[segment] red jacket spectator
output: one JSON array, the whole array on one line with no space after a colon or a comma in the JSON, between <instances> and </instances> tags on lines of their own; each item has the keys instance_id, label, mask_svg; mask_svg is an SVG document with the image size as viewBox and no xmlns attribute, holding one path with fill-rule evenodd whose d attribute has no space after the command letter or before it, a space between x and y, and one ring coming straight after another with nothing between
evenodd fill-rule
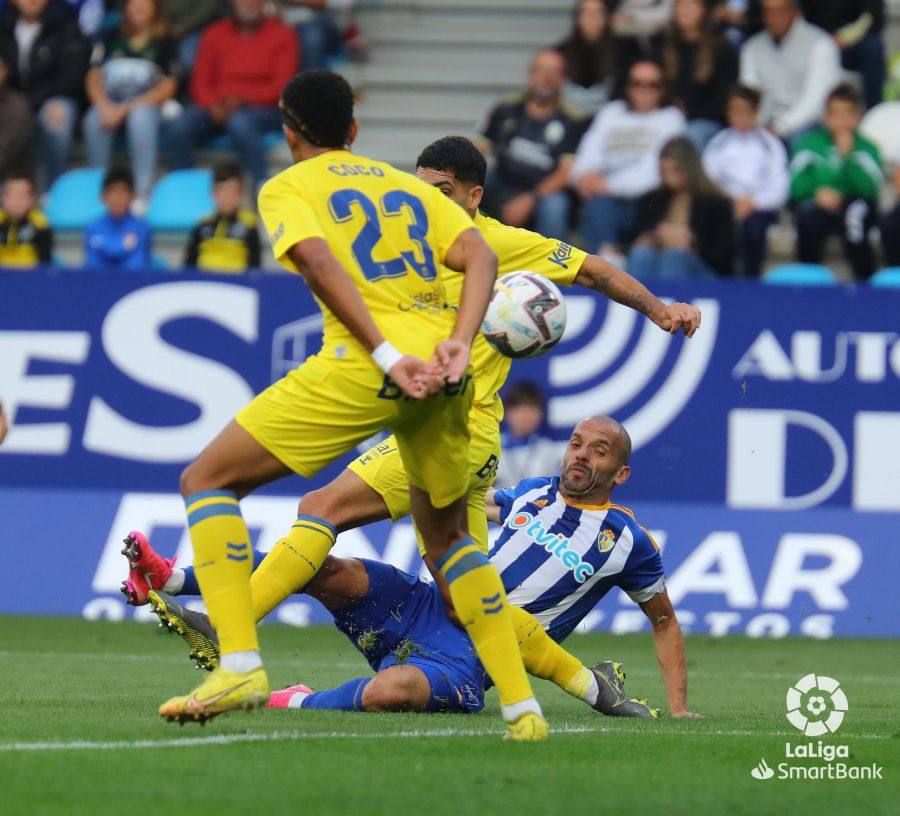
<instances>
[{"instance_id":1,"label":"red jacket spectator","mask_svg":"<svg viewBox=\"0 0 900 816\"><path fill-rule=\"evenodd\" d=\"M258 106L276 105L283 86L297 72L299 57L296 32L274 19L265 19L254 29L241 31L233 17L212 24L203 33L195 66L191 78L191 95L201 108L209 109L217 102L227 97L237 97L246 104Z\"/></svg>"}]
</instances>

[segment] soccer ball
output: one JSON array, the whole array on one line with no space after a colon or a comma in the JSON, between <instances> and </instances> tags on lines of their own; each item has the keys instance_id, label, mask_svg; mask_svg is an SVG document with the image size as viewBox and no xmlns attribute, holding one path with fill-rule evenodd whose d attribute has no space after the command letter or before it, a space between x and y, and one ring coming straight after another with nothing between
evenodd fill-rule
<instances>
[{"instance_id":1,"label":"soccer ball","mask_svg":"<svg viewBox=\"0 0 900 816\"><path fill-rule=\"evenodd\" d=\"M566 307L562 294L553 282L530 271L515 271L497 279L492 297L482 324L482 331L488 342L503 355L512 358L526 358L539 356L558 344L566 325Z\"/></svg>"}]
</instances>

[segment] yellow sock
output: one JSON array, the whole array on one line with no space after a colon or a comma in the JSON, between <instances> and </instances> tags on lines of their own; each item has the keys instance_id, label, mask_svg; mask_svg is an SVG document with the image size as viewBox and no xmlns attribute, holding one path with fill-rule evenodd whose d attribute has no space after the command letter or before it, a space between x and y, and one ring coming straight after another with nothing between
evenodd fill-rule
<instances>
[{"instance_id":1,"label":"yellow sock","mask_svg":"<svg viewBox=\"0 0 900 816\"><path fill-rule=\"evenodd\" d=\"M530 613L518 607L511 606L510 611L524 665L530 675L551 681L568 693L581 698L591 684L592 675L583 663L550 638L540 624Z\"/></svg>"},{"instance_id":2,"label":"yellow sock","mask_svg":"<svg viewBox=\"0 0 900 816\"><path fill-rule=\"evenodd\" d=\"M453 546L435 562L447 581L455 609L474 645L481 661L497 688L506 719L510 720L527 711L541 712L534 698L520 655L510 614L510 609L498 572L471 539L465 539Z\"/></svg>"},{"instance_id":3,"label":"yellow sock","mask_svg":"<svg viewBox=\"0 0 900 816\"><path fill-rule=\"evenodd\" d=\"M249 533L242 516L236 496L232 491L217 490L197 493L185 500L189 530L194 552L194 569L210 619L217 632L222 654L248 650L255 651L259 648L250 598L250 577L253 564Z\"/></svg>"},{"instance_id":4,"label":"yellow sock","mask_svg":"<svg viewBox=\"0 0 900 816\"><path fill-rule=\"evenodd\" d=\"M300 515L287 536L279 540L263 560L250 579L251 595L254 619L260 620L293 593L301 591L317 573L335 542L336 532L331 524L316 517Z\"/></svg>"}]
</instances>

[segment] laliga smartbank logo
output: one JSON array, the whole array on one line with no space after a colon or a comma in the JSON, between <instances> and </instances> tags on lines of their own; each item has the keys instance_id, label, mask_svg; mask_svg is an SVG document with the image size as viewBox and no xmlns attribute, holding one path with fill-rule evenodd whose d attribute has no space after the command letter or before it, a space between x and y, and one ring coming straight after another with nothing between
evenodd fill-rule
<instances>
[{"instance_id":1,"label":"laliga smartbank logo","mask_svg":"<svg viewBox=\"0 0 900 816\"><path fill-rule=\"evenodd\" d=\"M785 762L778 763L777 770L769 766L764 757L750 772L752 778L763 781L775 778L782 780L878 780L883 779L883 767L873 763L869 765L856 765L845 762L850 756L848 744L826 742L820 739L803 743L785 742ZM787 720L807 737L816 737L835 733L840 727L849 708L847 697L836 679L811 673L803 677L788 689L786 697ZM802 765L795 760L803 760Z\"/></svg>"}]
</instances>

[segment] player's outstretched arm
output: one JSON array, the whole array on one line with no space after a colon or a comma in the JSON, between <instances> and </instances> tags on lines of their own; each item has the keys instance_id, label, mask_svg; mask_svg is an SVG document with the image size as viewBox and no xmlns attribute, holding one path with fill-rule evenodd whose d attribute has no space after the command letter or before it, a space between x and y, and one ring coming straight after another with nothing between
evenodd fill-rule
<instances>
[{"instance_id":1,"label":"player's outstretched arm","mask_svg":"<svg viewBox=\"0 0 900 816\"><path fill-rule=\"evenodd\" d=\"M477 229L473 227L461 233L447 251L444 260L446 266L465 275L456 323L450 339L439 345L435 351L438 362L443 366L444 374L451 383L458 382L464 373L469 361L469 351L471 344L479 330L492 295L498 267L498 257L488 246Z\"/></svg>"},{"instance_id":2,"label":"player's outstretched arm","mask_svg":"<svg viewBox=\"0 0 900 816\"><path fill-rule=\"evenodd\" d=\"M687 678L686 661L683 636L667 591L664 589L639 606L651 622L660 672L667 690L669 709L672 717L685 717L694 718L702 716L689 710L687 700Z\"/></svg>"},{"instance_id":3,"label":"player's outstretched arm","mask_svg":"<svg viewBox=\"0 0 900 816\"><path fill-rule=\"evenodd\" d=\"M374 321L352 279L332 252L325 238L311 237L295 244L286 252L290 259L304 276L311 290L334 314L373 357L378 364L407 395L417 399L427 397L427 388L416 376L425 364L413 355L403 355L387 343Z\"/></svg>"},{"instance_id":4,"label":"player's outstretched arm","mask_svg":"<svg viewBox=\"0 0 900 816\"><path fill-rule=\"evenodd\" d=\"M573 283L599 292L612 300L641 312L662 329L672 334L684 333L688 337L692 337L702 321L700 310L690 304L678 303L667 305L654 296L642 283L626 272L597 256L587 255Z\"/></svg>"}]
</instances>

